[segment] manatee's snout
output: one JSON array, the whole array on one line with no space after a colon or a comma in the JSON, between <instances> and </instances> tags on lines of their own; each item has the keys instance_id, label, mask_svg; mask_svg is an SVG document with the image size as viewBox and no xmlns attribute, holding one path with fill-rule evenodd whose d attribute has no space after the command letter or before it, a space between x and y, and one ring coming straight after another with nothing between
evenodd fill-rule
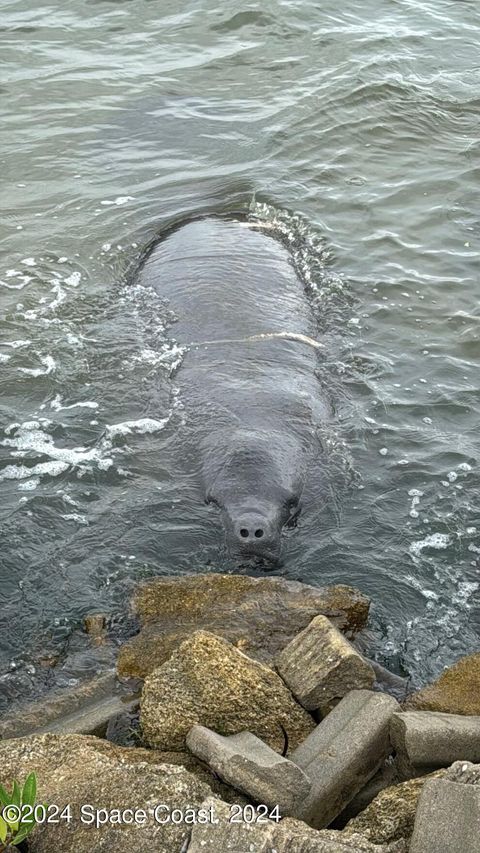
<instances>
[{"instance_id":1,"label":"manatee's snout","mask_svg":"<svg viewBox=\"0 0 480 853\"><path fill-rule=\"evenodd\" d=\"M275 513L269 513L265 510L241 509L226 512L226 521L227 545L230 551L242 555L263 558L273 561L278 560L281 550L281 524Z\"/></svg>"}]
</instances>

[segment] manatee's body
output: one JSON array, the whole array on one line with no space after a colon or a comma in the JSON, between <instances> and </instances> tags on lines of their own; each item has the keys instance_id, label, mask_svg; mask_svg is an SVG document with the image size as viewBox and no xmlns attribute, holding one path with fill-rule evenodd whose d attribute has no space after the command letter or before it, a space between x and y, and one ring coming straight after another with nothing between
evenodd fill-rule
<instances>
[{"instance_id":1,"label":"manatee's body","mask_svg":"<svg viewBox=\"0 0 480 853\"><path fill-rule=\"evenodd\" d=\"M151 286L167 301L175 320L170 333L180 345L187 348L175 380L180 389L187 430L198 451L206 498L221 506L230 551L274 559L279 556L281 528L297 510L306 477L321 449L316 429L328 415L329 407L315 373L319 357L316 324L302 283L295 272L290 255L279 241L249 226L247 222L209 218L191 222L177 228L156 245L146 259L137 278L140 284Z\"/></svg>"}]
</instances>

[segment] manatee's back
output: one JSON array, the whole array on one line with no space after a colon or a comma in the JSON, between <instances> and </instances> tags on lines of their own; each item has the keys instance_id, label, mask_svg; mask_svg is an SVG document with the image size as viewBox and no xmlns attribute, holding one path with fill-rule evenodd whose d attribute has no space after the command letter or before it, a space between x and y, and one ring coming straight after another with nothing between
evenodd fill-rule
<instances>
[{"instance_id":1,"label":"manatee's back","mask_svg":"<svg viewBox=\"0 0 480 853\"><path fill-rule=\"evenodd\" d=\"M153 287L161 296L166 297L176 318L172 336L181 344L228 338L240 338L254 334L285 332L315 336L315 328L311 310L302 284L294 270L291 258L284 246L275 239L257 230L246 221L206 218L180 226L157 244L147 258L138 275L139 283Z\"/></svg>"}]
</instances>

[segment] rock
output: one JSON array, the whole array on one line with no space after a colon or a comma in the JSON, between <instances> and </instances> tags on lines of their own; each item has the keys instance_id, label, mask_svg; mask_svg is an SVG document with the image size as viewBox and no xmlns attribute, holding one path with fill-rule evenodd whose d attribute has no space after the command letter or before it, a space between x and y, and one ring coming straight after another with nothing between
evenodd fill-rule
<instances>
[{"instance_id":1,"label":"rock","mask_svg":"<svg viewBox=\"0 0 480 853\"><path fill-rule=\"evenodd\" d=\"M360 790L336 819L332 824L332 828L337 829L343 829L349 821L367 808L367 807L380 792L392 786L400 781L396 764L390 756L368 783L363 787Z\"/></svg>"},{"instance_id":2,"label":"rock","mask_svg":"<svg viewBox=\"0 0 480 853\"><path fill-rule=\"evenodd\" d=\"M374 845L360 835L345 837L343 833L327 830L315 831L301 821L287 818L278 823L266 819L250 822L233 822L231 810L217 800L211 798L201 805L206 809L211 808L218 823L212 824L195 825L192 830L190 841L186 850L190 853L303 853L407 853L407 848L402 840L391 845Z\"/></svg>"},{"instance_id":3,"label":"rock","mask_svg":"<svg viewBox=\"0 0 480 853\"><path fill-rule=\"evenodd\" d=\"M375 674L371 666L351 645L337 628L323 615L314 618L278 655L275 662L277 670L298 701L308 710L318 709L356 689L371 688L375 680Z\"/></svg>"},{"instance_id":4,"label":"rock","mask_svg":"<svg viewBox=\"0 0 480 853\"><path fill-rule=\"evenodd\" d=\"M271 809L277 806L281 816L296 814L310 790L310 782L299 767L277 753L249 732L242 732L236 735L224 737L202 726L194 725L187 736L187 745L193 754L207 763L213 771L227 783L240 790L257 803L265 804Z\"/></svg>"},{"instance_id":5,"label":"rock","mask_svg":"<svg viewBox=\"0 0 480 853\"><path fill-rule=\"evenodd\" d=\"M277 577L261 578L211 573L178 577L157 578L141 586L135 596L133 605L142 627L141 632L121 648L118 659L118 672L123 676L135 676L143 678L169 658L172 651L195 631L205 629L230 641L250 657L271 664L277 653L317 615L323 614L329 617L336 626L349 635L353 635L364 627L368 617L369 601L362 593L348 586L316 587Z\"/></svg>"},{"instance_id":6,"label":"rock","mask_svg":"<svg viewBox=\"0 0 480 853\"><path fill-rule=\"evenodd\" d=\"M90 679L73 688L45 695L40 701L33 703L11 715L6 715L0 719L0 737L4 739L34 733L54 732L58 734L95 734L101 736L105 734L110 719L121 711L132 711L138 707L138 697L121 689L112 671Z\"/></svg>"},{"instance_id":7,"label":"rock","mask_svg":"<svg viewBox=\"0 0 480 853\"><path fill-rule=\"evenodd\" d=\"M103 614L93 613L95 614L89 614L84 617L83 624L84 631L90 636L92 644L96 645L100 645L105 642L107 633L106 628L106 616Z\"/></svg>"},{"instance_id":8,"label":"rock","mask_svg":"<svg viewBox=\"0 0 480 853\"><path fill-rule=\"evenodd\" d=\"M286 732L290 749L294 749L314 729L314 722L307 712L297 704L278 675L265 665L251 659L225 640L205 631L199 631L186 640L162 666L152 672L145 681L141 702L141 724L143 736L147 744L158 749L184 750L186 737L191 727L198 723L225 735L236 734L244 730L251 731L280 753L284 748Z\"/></svg>"},{"instance_id":9,"label":"rock","mask_svg":"<svg viewBox=\"0 0 480 853\"><path fill-rule=\"evenodd\" d=\"M71 807L71 822L61 818L58 823L46 823L33 831L29 844L32 853L93 853L152 853L169 853L180 850L188 835L188 826L185 822L160 824L149 810L163 803L169 808L197 808L211 794L210 787L180 766L159 763L156 754L147 750L120 748L92 736L47 734L0 741L0 783L9 786L14 778L22 782L32 770L37 774L38 787L37 802L57 805L62 809L68 803ZM106 823L98 827L81 821L81 807L86 804L106 810L127 808L144 810L146 817L144 826Z\"/></svg>"},{"instance_id":10,"label":"rock","mask_svg":"<svg viewBox=\"0 0 480 853\"><path fill-rule=\"evenodd\" d=\"M469 853L478 853L480 841L479 837L480 821L480 788L474 785L461 784L443 779L430 779L424 785L419 798L413 834L411 840L410 853Z\"/></svg>"},{"instance_id":11,"label":"rock","mask_svg":"<svg viewBox=\"0 0 480 853\"><path fill-rule=\"evenodd\" d=\"M432 684L409 696L402 707L406 710L426 710L465 715L480 715L480 652L462 658L443 672L441 676Z\"/></svg>"},{"instance_id":12,"label":"rock","mask_svg":"<svg viewBox=\"0 0 480 853\"><path fill-rule=\"evenodd\" d=\"M421 790L427 779L441 777L446 771L440 770L430 776L420 777L391 786L380 792L365 810L349 822L342 833L347 836L353 833L358 833L376 844L387 844L403 838L408 841L413 831L416 809Z\"/></svg>"},{"instance_id":13,"label":"rock","mask_svg":"<svg viewBox=\"0 0 480 853\"><path fill-rule=\"evenodd\" d=\"M397 763L402 776L408 775L410 767L419 768L448 766L458 760L480 761L480 717L474 717L433 712L413 711L394 714L391 721L390 733L392 744L397 754Z\"/></svg>"},{"instance_id":14,"label":"rock","mask_svg":"<svg viewBox=\"0 0 480 853\"><path fill-rule=\"evenodd\" d=\"M465 784L469 784L480 785L480 764L476 764L466 761L457 761L450 766L445 772L443 778L448 780Z\"/></svg>"},{"instance_id":15,"label":"rock","mask_svg":"<svg viewBox=\"0 0 480 853\"><path fill-rule=\"evenodd\" d=\"M389 729L391 716L399 707L395 699L384 694L362 690L349 693L316 728L312 734L290 755L290 759L300 766L312 783L312 789L300 813L301 818L315 828L320 829L330 824L377 771L391 751Z\"/></svg>"}]
</instances>

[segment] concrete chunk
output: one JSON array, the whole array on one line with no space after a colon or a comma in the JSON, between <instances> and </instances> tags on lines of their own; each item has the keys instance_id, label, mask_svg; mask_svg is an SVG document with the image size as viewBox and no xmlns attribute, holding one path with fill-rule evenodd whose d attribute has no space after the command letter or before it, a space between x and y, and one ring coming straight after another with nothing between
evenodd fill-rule
<instances>
[{"instance_id":1,"label":"concrete chunk","mask_svg":"<svg viewBox=\"0 0 480 853\"><path fill-rule=\"evenodd\" d=\"M409 775L409 768L448 766L457 760L480 761L480 716L467 716L425 711L409 711L411 712L396 713L392 716L390 733L392 744L397 753L398 765L402 775Z\"/></svg>"},{"instance_id":2,"label":"concrete chunk","mask_svg":"<svg viewBox=\"0 0 480 853\"><path fill-rule=\"evenodd\" d=\"M312 783L311 791L300 812L300 817L316 829L327 827L377 771L391 750L389 736L390 718L400 707L393 697L365 690L350 692L289 757L303 770Z\"/></svg>"},{"instance_id":3,"label":"concrete chunk","mask_svg":"<svg viewBox=\"0 0 480 853\"><path fill-rule=\"evenodd\" d=\"M353 647L338 629L324 615L319 615L285 647L276 660L276 669L298 700L306 709L311 710L326 706L333 700L341 698L353 689L371 688L375 680L375 674L373 668Z\"/></svg>"},{"instance_id":4,"label":"concrete chunk","mask_svg":"<svg viewBox=\"0 0 480 853\"><path fill-rule=\"evenodd\" d=\"M251 798L272 808L278 806L281 815L295 815L299 810L302 803L309 793L311 786L303 771L295 764L278 754L258 738L249 732L244 732L228 737L222 736L201 725L196 725L191 728L187 738L187 746L193 754L207 763L222 779L245 793Z\"/></svg>"},{"instance_id":5,"label":"concrete chunk","mask_svg":"<svg viewBox=\"0 0 480 853\"><path fill-rule=\"evenodd\" d=\"M478 853L480 828L480 790L478 786L453 782L443 779L431 779L425 783L419 799L410 849L410 853L463 853Z\"/></svg>"},{"instance_id":6,"label":"concrete chunk","mask_svg":"<svg viewBox=\"0 0 480 853\"><path fill-rule=\"evenodd\" d=\"M231 808L217 799L209 798L200 806L203 810L214 815L214 822L193 825L186 853L246 853L407 853L407 847L403 839L388 845L375 845L360 835L353 835L346 837L340 832L325 830L319 832L292 818L286 818L278 823L264 818L252 821L251 817L244 820L232 820Z\"/></svg>"}]
</instances>

